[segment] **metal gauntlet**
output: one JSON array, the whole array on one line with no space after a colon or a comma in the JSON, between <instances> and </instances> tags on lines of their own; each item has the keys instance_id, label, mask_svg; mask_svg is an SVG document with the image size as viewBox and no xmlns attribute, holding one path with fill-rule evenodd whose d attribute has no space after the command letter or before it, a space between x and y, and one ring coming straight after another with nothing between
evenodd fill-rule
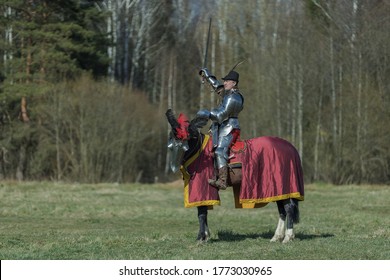
<instances>
[{"instance_id":1,"label":"metal gauntlet","mask_svg":"<svg viewBox=\"0 0 390 280\"><path fill-rule=\"evenodd\" d=\"M223 87L223 84L217 80L215 76L211 74L207 68L202 68L199 73L199 75L201 75L212 87L215 91L220 88Z\"/></svg>"},{"instance_id":2,"label":"metal gauntlet","mask_svg":"<svg viewBox=\"0 0 390 280\"><path fill-rule=\"evenodd\" d=\"M198 111L196 115L197 118L203 119L207 120L210 119L210 111L209 111L205 109L202 109Z\"/></svg>"}]
</instances>

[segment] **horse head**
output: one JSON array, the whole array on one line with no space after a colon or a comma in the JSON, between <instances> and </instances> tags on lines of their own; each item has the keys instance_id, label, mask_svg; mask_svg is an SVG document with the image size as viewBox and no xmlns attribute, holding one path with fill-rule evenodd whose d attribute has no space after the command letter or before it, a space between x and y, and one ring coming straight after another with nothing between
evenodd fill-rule
<instances>
[{"instance_id":1,"label":"horse head","mask_svg":"<svg viewBox=\"0 0 390 280\"><path fill-rule=\"evenodd\" d=\"M199 130L202 127L207 124L207 120L198 118L196 118L190 121L184 113L180 113L177 120L172 110L173 109L168 109L166 113L167 120L171 126L171 131L168 142L168 148L170 156L170 167L173 172L178 171L182 162L192 154L195 150L203 136Z\"/></svg>"}]
</instances>

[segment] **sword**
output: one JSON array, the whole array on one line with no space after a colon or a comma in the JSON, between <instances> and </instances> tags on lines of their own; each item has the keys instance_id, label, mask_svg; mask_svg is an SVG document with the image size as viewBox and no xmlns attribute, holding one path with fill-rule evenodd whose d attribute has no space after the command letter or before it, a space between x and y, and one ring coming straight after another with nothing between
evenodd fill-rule
<instances>
[{"instance_id":1,"label":"sword","mask_svg":"<svg viewBox=\"0 0 390 280\"><path fill-rule=\"evenodd\" d=\"M208 51L209 43L210 39L210 35L212 20L212 19L210 16L209 23L208 32L206 44L204 60L202 69L207 67ZM202 79L202 83L206 82L204 80L204 76Z\"/></svg>"}]
</instances>

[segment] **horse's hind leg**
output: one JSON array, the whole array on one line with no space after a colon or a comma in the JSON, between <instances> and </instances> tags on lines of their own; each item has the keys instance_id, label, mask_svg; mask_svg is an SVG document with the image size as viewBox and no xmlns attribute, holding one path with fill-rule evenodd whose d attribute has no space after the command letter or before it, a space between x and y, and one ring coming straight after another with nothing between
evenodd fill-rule
<instances>
[{"instance_id":1,"label":"horse's hind leg","mask_svg":"<svg viewBox=\"0 0 390 280\"><path fill-rule=\"evenodd\" d=\"M287 212L287 224L285 236L283 240L283 243L287 243L294 239L295 236L293 231L293 227L294 223L298 223L299 221L299 214L298 201L295 199L288 199L284 204L285 211Z\"/></svg>"},{"instance_id":2,"label":"horse's hind leg","mask_svg":"<svg viewBox=\"0 0 390 280\"><path fill-rule=\"evenodd\" d=\"M199 229L198 238L197 236L197 241L207 241L210 237L210 232L208 226L207 220L208 208L207 206L201 206L197 207L198 211Z\"/></svg>"},{"instance_id":3,"label":"horse's hind leg","mask_svg":"<svg viewBox=\"0 0 390 280\"><path fill-rule=\"evenodd\" d=\"M270 241L273 242L280 242L284 240L285 236L285 230L286 212L283 201L276 201L279 213L279 218L277 227L275 232L274 235Z\"/></svg>"}]
</instances>

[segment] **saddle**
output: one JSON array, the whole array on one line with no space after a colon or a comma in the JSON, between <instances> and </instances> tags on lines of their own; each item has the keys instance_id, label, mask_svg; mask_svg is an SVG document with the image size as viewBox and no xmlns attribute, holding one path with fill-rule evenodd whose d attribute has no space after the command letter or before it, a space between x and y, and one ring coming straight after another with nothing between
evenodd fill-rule
<instances>
[{"instance_id":1,"label":"saddle","mask_svg":"<svg viewBox=\"0 0 390 280\"><path fill-rule=\"evenodd\" d=\"M241 140L237 140L232 146L230 149L230 154L235 153L240 153L244 152L246 148L246 144L245 141Z\"/></svg>"},{"instance_id":2,"label":"saddle","mask_svg":"<svg viewBox=\"0 0 390 280\"><path fill-rule=\"evenodd\" d=\"M231 169L236 168L241 168L243 163L235 161L236 154L243 153L246 149L246 142L242 140L238 139L237 140L232 146L231 145L229 156L229 162L228 164Z\"/></svg>"}]
</instances>

